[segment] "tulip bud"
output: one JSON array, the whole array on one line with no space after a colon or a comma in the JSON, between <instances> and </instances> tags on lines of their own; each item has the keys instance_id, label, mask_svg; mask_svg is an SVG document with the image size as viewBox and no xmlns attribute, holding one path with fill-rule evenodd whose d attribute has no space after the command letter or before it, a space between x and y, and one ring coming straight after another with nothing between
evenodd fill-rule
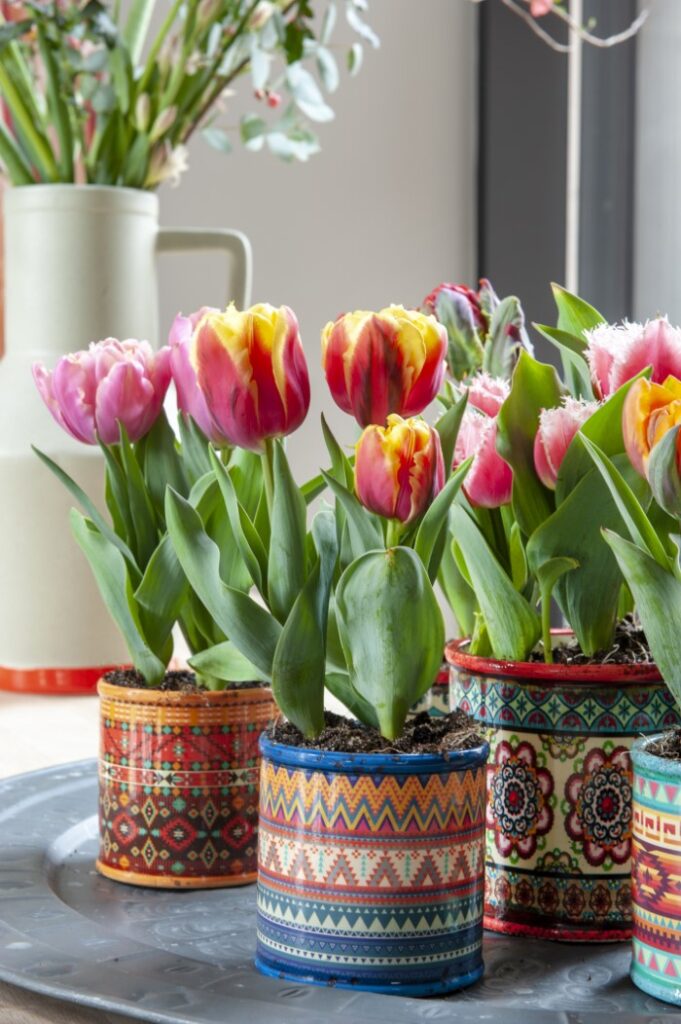
<instances>
[{"instance_id":1,"label":"tulip bud","mask_svg":"<svg viewBox=\"0 0 681 1024\"><path fill-rule=\"evenodd\" d=\"M510 392L510 386L506 380L493 377L489 373L481 372L470 379L467 387L468 395L468 405L474 407L489 416L496 416Z\"/></svg>"},{"instance_id":2,"label":"tulip bud","mask_svg":"<svg viewBox=\"0 0 681 1024\"><path fill-rule=\"evenodd\" d=\"M204 31L215 20L223 5L223 0L200 0L197 12L197 27L199 31Z\"/></svg>"},{"instance_id":3,"label":"tulip bud","mask_svg":"<svg viewBox=\"0 0 681 1024\"><path fill-rule=\"evenodd\" d=\"M145 133L149 127L151 112L151 103L149 93L143 93L138 96L135 106L135 124L138 131Z\"/></svg>"},{"instance_id":4,"label":"tulip bud","mask_svg":"<svg viewBox=\"0 0 681 1024\"><path fill-rule=\"evenodd\" d=\"M388 519L397 519L406 525L421 516L444 486L444 465L439 436L436 430L420 419L404 419L394 414L388 417L386 428L371 424L365 428L356 447L355 472L355 487L358 498L367 509Z\"/></svg>"},{"instance_id":5,"label":"tulip bud","mask_svg":"<svg viewBox=\"0 0 681 1024\"><path fill-rule=\"evenodd\" d=\"M177 318L171 334L172 368L181 410L191 415L215 444L260 450L266 439L290 434L303 422L309 407L310 393L308 372L295 314L286 305L278 309L267 304L256 305L241 313L232 303L223 314L213 309L203 309L188 318Z\"/></svg>"},{"instance_id":6,"label":"tulip bud","mask_svg":"<svg viewBox=\"0 0 681 1024\"><path fill-rule=\"evenodd\" d=\"M448 336L447 363L450 374L456 380L463 380L479 368L483 359L483 345L489 325L476 293L471 289L463 285L443 283L427 296L423 304L424 309L435 316L445 328Z\"/></svg>"},{"instance_id":7,"label":"tulip bud","mask_svg":"<svg viewBox=\"0 0 681 1024\"><path fill-rule=\"evenodd\" d=\"M602 324L586 333L588 347L586 353L590 367L595 394L600 398L606 398L627 381L635 377L648 366L652 367L651 381L659 385L670 376L681 377L681 330L671 326L666 318L657 318L644 324L626 322L614 325Z\"/></svg>"},{"instance_id":8,"label":"tulip bud","mask_svg":"<svg viewBox=\"0 0 681 1024\"><path fill-rule=\"evenodd\" d=\"M540 415L538 430L534 442L534 462L536 471L543 484L550 489L555 489L560 468L569 447L576 433L598 407L597 403L580 401L572 398L567 398L562 406L543 410Z\"/></svg>"},{"instance_id":9,"label":"tulip bud","mask_svg":"<svg viewBox=\"0 0 681 1024\"><path fill-rule=\"evenodd\" d=\"M462 486L468 500L476 507L495 508L510 502L512 494L513 473L510 467L496 450L497 418L478 411L474 406L468 405L462 420L455 447L454 468L472 456L473 461Z\"/></svg>"},{"instance_id":10,"label":"tulip bud","mask_svg":"<svg viewBox=\"0 0 681 1024\"><path fill-rule=\"evenodd\" d=\"M340 316L335 322L327 324L322 333L322 360L327 381L335 402L346 412L353 414L362 427L372 424L383 424L392 412L406 417L418 414L435 398L442 382L447 341L445 329L431 316L399 306L391 306L377 313L358 311Z\"/></svg>"},{"instance_id":11,"label":"tulip bud","mask_svg":"<svg viewBox=\"0 0 681 1024\"><path fill-rule=\"evenodd\" d=\"M157 115L150 132L150 141L152 144L157 141L170 130L176 120L177 114L177 106L171 106L166 108Z\"/></svg>"},{"instance_id":12,"label":"tulip bud","mask_svg":"<svg viewBox=\"0 0 681 1024\"><path fill-rule=\"evenodd\" d=\"M160 413L170 379L170 350L166 347L155 353L147 341L132 340L120 341L111 338L90 345L88 349L61 357L52 373L39 363L33 365L33 376L41 397L59 425L77 440L94 445L100 440L107 445L119 442L119 422L123 425L131 441L137 441L149 431Z\"/></svg>"}]
</instances>

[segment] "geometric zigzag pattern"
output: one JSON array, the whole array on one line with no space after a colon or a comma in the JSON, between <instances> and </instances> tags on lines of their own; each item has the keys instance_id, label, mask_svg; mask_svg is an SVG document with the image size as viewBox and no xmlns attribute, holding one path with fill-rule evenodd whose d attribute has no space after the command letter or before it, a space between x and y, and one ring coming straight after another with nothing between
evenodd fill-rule
<instances>
[{"instance_id":1,"label":"geometric zigzag pattern","mask_svg":"<svg viewBox=\"0 0 681 1024\"><path fill-rule=\"evenodd\" d=\"M279 766L264 758L261 773L257 933L258 962L291 977L303 976L341 983L356 979L367 985L386 985L400 979L424 984L468 974L480 968L482 935L484 803L484 767L422 776L352 775Z\"/></svg>"}]
</instances>

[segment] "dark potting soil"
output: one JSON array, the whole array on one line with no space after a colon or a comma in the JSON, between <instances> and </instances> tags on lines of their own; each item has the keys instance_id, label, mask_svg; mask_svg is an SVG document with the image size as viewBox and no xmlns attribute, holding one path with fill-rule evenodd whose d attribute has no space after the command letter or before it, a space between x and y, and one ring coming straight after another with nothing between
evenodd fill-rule
<instances>
[{"instance_id":1,"label":"dark potting soil","mask_svg":"<svg viewBox=\"0 0 681 1024\"><path fill-rule=\"evenodd\" d=\"M197 683L195 674L189 670L173 670L166 673L161 683L152 689L167 692L180 692L188 694L203 693L207 692L207 688ZM132 688L148 688L143 676L135 669L121 669L111 671L105 674L104 680L111 685ZM228 689L265 688L268 684L258 681L252 682L238 682L229 684Z\"/></svg>"},{"instance_id":2,"label":"dark potting soil","mask_svg":"<svg viewBox=\"0 0 681 1024\"><path fill-rule=\"evenodd\" d=\"M482 743L483 739L476 730L476 723L459 709L441 717L432 719L427 712L421 712L407 722L402 736L398 740L390 741L381 736L377 730L330 712L325 713L326 727L319 736L309 740L290 722L279 721L267 733L274 741L287 745L340 753L437 753L474 748Z\"/></svg>"},{"instance_id":3,"label":"dark potting soil","mask_svg":"<svg viewBox=\"0 0 681 1024\"><path fill-rule=\"evenodd\" d=\"M681 761L681 727L677 727L666 732L658 739L654 742L646 745L646 752L660 757L674 761Z\"/></svg>"},{"instance_id":4,"label":"dark potting soil","mask_svg":"<svg viewBox=\"0 0 681 1024\"><path fill-rule=\"evenodd\" d=\"M597 652L591 656L584 654L576 638L557 644L553 649L553 659L556 664L573 665L621 664L628 665L654 665L644 632L632 616L626 616L617 624L614 639L610 649ZM531 653L528 660L535 663L544 663L544 652L542 644Z\"/></svg>"}]
</instances>

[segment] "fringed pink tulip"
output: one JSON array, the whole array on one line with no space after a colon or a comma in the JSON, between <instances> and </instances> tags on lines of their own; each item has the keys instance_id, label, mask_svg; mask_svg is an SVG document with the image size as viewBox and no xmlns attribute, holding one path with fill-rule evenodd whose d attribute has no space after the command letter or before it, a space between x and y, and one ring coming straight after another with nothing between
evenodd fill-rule
<instances>
[{"instance_id":1,"label":"fringed pink tulip","mask_svg":"<svg viewBox=\"0 0 681 1024\"><path fill-rule=\"evenodd\" d=\"M506 381L478 373L471 381L468 404L462 420L455 448L454 466L456 467L472 455L473 461L462 486L465 494L471 504L478 507L496 508L511 501L513 476L511 468L496 451L497 415L509 392L509 387Z\"/></svg>"},{"instance_id":2,"label":"fringed pink tulip","mask_svg":"<svg viewBox=\"0 0 681 1024\"><path fill-rule=\"evenodd\" d=\"M287 435L299 427L307 415L310 399L309 375L295 314L286 306L276 308L267 304L257 304L242 313L232 304L223 313L210 309L202 310L177 325L173 372L182 409L194 417L207 435L218 445L233 445L252 450L261 450L266 439Z\"/></svg>"},{"instance_id":3,"label":"fringed pink tulip","mask_svg":"<svg viewBox=\"0 0 681 1024\"><path fill-rule=\"evenodd\" d=\"M96 444L98 439L107 444L116 444L120 439L119 422L124 427L131 441L137 441L151 429L160 412L170 379L170 350L166 347L156 353L146 341L129 340L121 341L111 338L90 345L88 349L64 356L50 373L41 362L33 365L33 376L41 397L59 425L76 439L88 444Z\"/></svg>"},{"instance_id":4,"label":"fringed pink tulip","mask_svg":"<svg viewBox=\"0 0 681 1024\"><path fill-rule=\"evenodd\" d=\"M342 315L334 322L327 324L322 333L323 367L332 396L341 409L353 415L362 427L372 424L383 424L391 413L407 416L416 415L424 410L437 395L443 379L447 346L447 331L432 316L398 306L391 306L377 313L359 311Z\"/></svg>"},{"instance_id":5,"label":"fringed pink tulip","mask_svg":"<svg viewBox=\"0 0 681 1024\"><path fill-rule=\"evenodd\" d=\"M576 433L598 407L597 403L580 401L572 398L566 398L563 405L541 411L539 425L534 444L534 460L536 472L546 488L555 489L560 468L569 447Z\"/></svg>"},{"instance_id":6,"label":"fringed pink tulip","mask_svg":"<svg viewBox=\"0 0 681 1024\"><path fill-rule=\"evenodd\" d=\"M666 318L660 317L643 324L625 322L615 325L601 324L587 333L588 348L586 354L590 367L595 394L600 398L605 398L648 366L652 367L651 382L662 384L669 376L681 377L681 330L677 327L672 327Z\"/></svg>"},{"instance_id":7,"label":"fringed pink tulip","mask_svg":"<svg viewBox=\"0 0 681 1024\"><path fill-rule=\"evenodd\" d=\"M444 481L444 465L439 436L436 430L420 419L403 419L397 415L389 415L386 427L370 425L365 428L356 447L355 476L356 493L363 505L371 511L386 518L398 520L404 524L409 523L421 516L442 488Z\"/></svg>"}]
</instances>

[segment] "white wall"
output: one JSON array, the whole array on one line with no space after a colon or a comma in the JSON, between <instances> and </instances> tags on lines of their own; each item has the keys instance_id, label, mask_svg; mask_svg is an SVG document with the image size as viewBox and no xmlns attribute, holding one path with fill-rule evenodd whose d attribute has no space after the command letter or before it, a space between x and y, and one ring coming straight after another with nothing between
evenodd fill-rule
<instances>
[{"instance_id":1,"label":"white wall","mask_svg":"<svg viewBox=\"0 0 681 1024\"><path fill-rule=\"evenodd\" d=\"M651 11L638 39L637 68L637 90L636 207L634 247L635 261L634 275L635 283L634 308L638 320L666 313L674 323L681 323L681 64L681 3L677 0L649 0L644 5Z\"/></svg>"},{"instance_id":2,"label":"white wall","mask_svg":"<svg viewBox=\"0 0 681 1024\"><path fill-rule=\"evenodd\" d=\"M254 300L289 304L298 314L313 378L313 405L307 422L290 443L300 475L312 475L324 459L318 424L319 410L330 406L319 363L319 332L326 321L351 308L378 308L393 301L415 306L441 279L472 281L475 268L475 6L463 0L371 0L369 21L381 37L381 49L367 52L361 73L354 79L345 77L332 100L337 120L320 128L322 152L305 164L285 164L267 153L251 153L241 149L226 157L209 149L201 138L192 147L189 170L178 189L165 188L161 196L164 224L237 227L247 233L253 243L255 262ZM223 269L218 257L167 257L163 270L162 322L168 325L175 311L225 303ZM334 408L330 419L346 442L353 438L352 421Z\"/></svg>"}]
</instances>

